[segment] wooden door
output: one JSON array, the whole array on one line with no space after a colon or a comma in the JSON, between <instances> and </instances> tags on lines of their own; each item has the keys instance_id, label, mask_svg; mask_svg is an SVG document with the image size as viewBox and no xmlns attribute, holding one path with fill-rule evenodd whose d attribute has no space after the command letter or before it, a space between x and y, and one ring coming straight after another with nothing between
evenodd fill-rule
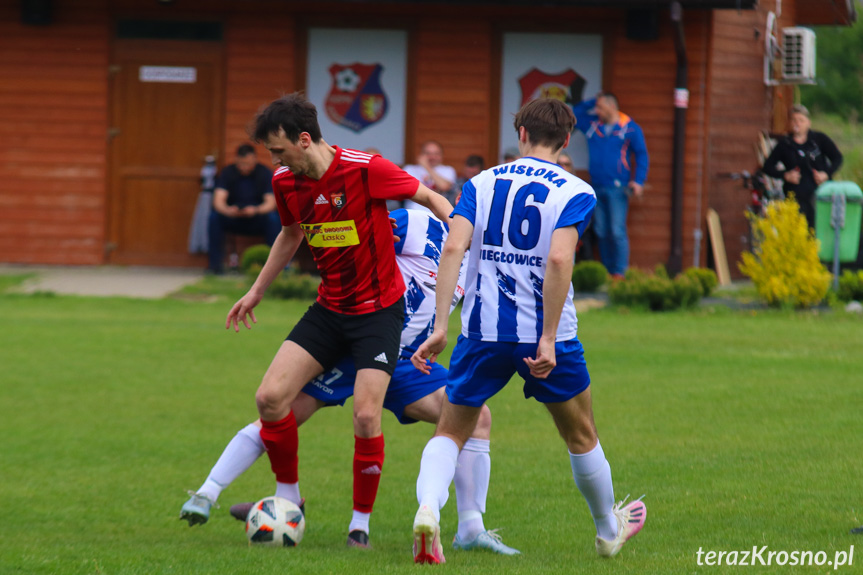
<instances>
[{"instance_id":1,"label":"wooden door","mask_svg":"<svg viewBox=\"0 0 863 575\"><path fill-rule=\"evenodd\" d=\"M220 43L164 40L117 40L111 69L110 196L108 262L116 264L175 266L206 266L205 256L188 254L188 234L199 191L200 169L207 154L218 155L222 131L222 60Z\"/></svg>"}]
</instances>

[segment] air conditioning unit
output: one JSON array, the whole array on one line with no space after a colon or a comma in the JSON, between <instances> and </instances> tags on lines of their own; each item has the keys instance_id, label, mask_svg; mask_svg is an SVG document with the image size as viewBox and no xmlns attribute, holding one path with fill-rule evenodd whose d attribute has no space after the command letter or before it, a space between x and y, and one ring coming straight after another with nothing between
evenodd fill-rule
<instances>
[{"instance_id":1,"label":"air conditioning unit","mask_svg":"<svg viewBox=\"0 0 863 575\"><path fill-rule=\"evenodd\" d=\"M816 37L814 32L810 29L802 27L790 27L783 29L782 58L782 77L783 83L803 84L814 84L816 75Z\"/></svg>"}]
</instances>

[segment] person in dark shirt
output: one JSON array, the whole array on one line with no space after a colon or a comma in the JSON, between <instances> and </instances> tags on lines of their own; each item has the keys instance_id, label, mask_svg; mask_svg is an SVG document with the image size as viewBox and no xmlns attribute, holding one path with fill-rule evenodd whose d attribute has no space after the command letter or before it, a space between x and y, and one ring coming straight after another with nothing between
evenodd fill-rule
<instances>
[{"instance_id":1,"label":"person in dark shirt","mask_svg":"<svg viewBox=\"0 0 863 575\"><path fill-rule=\"evenodd\" d=\"M835 144L827 135L810 129L811 124L808 109L800 104L791 107L790 116L791 132L780 139L765 162L763 170L769 176L784 180L783 189L786 195L793 192L810 228L815 228L815 193L818 186L831 179L834 173L840 168L843 158Z\"/></svg>"},{"instance_id":2,"label":"person in dark shirt","mask_svg":"<svg viewBox=\"0 0 863 575\"><path fill-rule=\"evenodd\" d=\"M270 247L281 230L281 226L272 189L272 171L258 162L254 147L248 144L243 144L237 148L235 163L225 167L218 176L213 197L213 208L208 222L209 244L209 271L216 274L223 273L224 248L225 234L230 233L251 236L263 236Z\"/></svg>"}]
</instances>

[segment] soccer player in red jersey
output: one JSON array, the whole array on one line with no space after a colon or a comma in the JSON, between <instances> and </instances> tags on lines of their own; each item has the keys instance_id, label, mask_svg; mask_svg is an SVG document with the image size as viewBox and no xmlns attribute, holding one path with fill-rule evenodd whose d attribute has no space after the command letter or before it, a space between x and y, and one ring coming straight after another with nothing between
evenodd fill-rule
<instances>
[{"instance_id":1,"label":"soccer player in red jersey","mask_svg":"<svg viewBox=\"0 0 863 575\"><path fill-rule=\"evenodd\" d=\"M256 323L254 307L260 302L267 287L289 263L304 237L313 255L322 279L317 299L287 337L271 363L255 396L262 425L261 433L277 482L276 495L300 504L297 468L297 422L289 407L305 384L350 354L357 368L354 396L354 515L349 530L348 545L368 547L368 522L378 488L384 457L384 443L381 427L382 404L398 357L404 310L404 283L396 263L392 230L385 201L411 199L429 209L445 222L453 209L449 202L379 155L331 146L322 138L315 106L297 93L274 100L255 119L253 139L264 144L277 168L273 178L273 187L283 228L273 245L267 261L250 290L229 311L225 326L239 332L239 323L250 329L249 319Z\"/></svg>"}]
</instances>

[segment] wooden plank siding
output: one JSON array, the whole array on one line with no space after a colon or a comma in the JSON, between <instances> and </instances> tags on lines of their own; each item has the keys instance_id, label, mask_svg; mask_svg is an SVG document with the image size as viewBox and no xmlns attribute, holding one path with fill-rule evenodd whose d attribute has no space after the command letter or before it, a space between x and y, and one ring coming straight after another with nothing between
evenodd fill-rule
<instances>
[{"instance_id":1,"label":"wooden plank siding","mask_svg":"<svg viewBox=\"0 0 863 575\"><path fill-rule=\"evenodd\" d=\"M0 261L61 264L104 264L108 205L107 144L109 84L108 72L116 18L215 20L223 23L224 113L219 165L232 162L234 148L248 139L246 128L260 106L283 93L305 88L306 31L309 25L391 27L408 30L408 79L405 160L412 161L421 143L431 138L443 144L446 162L460 170L465 156L478 152L491 165L497 158L501 44L504 32L562 32L604 35L603 85L618 95L622 109L643 127L652 160L645 200L632 202L629 225L633 265L647 269L667 261L670 253L675 57L672 26L667 9L660 12L658 40L643 42L626 39L625 9L521 6L436 5L432 16L422 4L362 3L300 3L259 0L186 0L165 7L149 0L55 0L52 25L42 27L21 25L18 2L0 5L0 250ZM705 229L704 215L708 206L719 210L733 273L748 229L742 214L750 196L738 183L717 179L716 174L756 168L753 146L760 129L785 128L772 113L779 94L788 100L789 90L766 88L761 80L763 38L753 37L776 0L763 0L757 10L684 10L684 27L689 70L690 99L687 114L684 170L683 265L689 268L696 256L695 229ZM784 1L781 27L794 22L795 1ZM701 243L699 261L706 262L707 240ZM261 161L268 161L266 151L259 147Z\"/></svg>"},{"instance_id":2,"label":"wooden plank siding","mask_svg":"<svg viewBox=\"0 0 863 575\"><path fill-rule=\"evenodd\" d=\"M708 205L717 211L720 217L727 256L732 277L742 277L737 266L741 254L749 248L749 225L744 215L750 200L750 194L741 184L721 175L746 170L752 173L758 168L755 146L760 131L775 129L773 118L774 93L788 93L784 87L767 87L763 81L764 29L768 10L775 10L775 0L766 0L754 11L713 11L710 57L709 131L707 141L707 153L704 159L704 184L708 191ZM794 3L785 1L779 27L792 25L794 16Z\"/></svg>"},{"instance_id":3,"label":"wooden plank siding","mask_svg":"<svg viewBox=\"0 0 863 575\"><path fill-rule=\"evenodd\" d=\"M668 12L660 12L659 39L649 42L640 42L626 39L622 25L610 32L613 39L611 53L607 55L610 82L607 89L617 94L622 112L630 115L643 129L650 157L650 166L644 200L631 200L628 229L630 237L632 266L651 269L658 263L667 264L671 248L671 190L673 170L674 107L673 98L677 67L672 26ZM688 64L689 107L687 111L684 170L683 235L683 266L692 266L694 249L693 234L703 216L698 197L703 191L700 181L705 132L705 92L708 49L709 13L702 11L685 11L683 20Z\"/></svg>"},{"instance_id":4,"label":"wooden plank siding","mask_svg":"<svg viewBox=\"0 0 863 575\"><path fill-rule=\"evenodd\" d=\"M106 186L108 62L108 16L104 0L78 0L73 7L69 2L55 2L53 25L42 27L21 25L19 3L5 2L0 9L0 172L0 250L2 261L47 264L101 264L104 260Z\"/></svg>"},{"instance_id":5,"label":"wooden plank siding","mask_svg":"<svg viewBox=\"0 0 863 575\"><path fill-rule=\"evenodd\" d=\"M464 160L469 154L481 154L490 166L495 156L490 153L489 144L491 133L496 124L489 116L492 93L491 82L493 30L490 23L462 20L454 21L450 18L423 19L417 24L411 57L416 67L408 71L409 81L414 84L415 101L411 104L413 137L406 142L405 161L413 163L422 143L434 139L442 144L445 162L460 171Z\"/></svg>"},{"instance_id":6,"label":"wooden plank siding","mask_svg":"<svg viewBox=\"0 0 863 575\"><path fill-rule=\"evenodd\" d=\"M249 141L248 128L260 106L284 94L298 89L296 75L296 35L294 18L288 13L263 13L259 10L240 10L225 17L226 82L225 91L225 130L223 156L218 163L222 165L234 162L234 151L239 145ZM269 153L261 146L257 146L261 163L269 164Z\"/></svg>"}]
</instances>

